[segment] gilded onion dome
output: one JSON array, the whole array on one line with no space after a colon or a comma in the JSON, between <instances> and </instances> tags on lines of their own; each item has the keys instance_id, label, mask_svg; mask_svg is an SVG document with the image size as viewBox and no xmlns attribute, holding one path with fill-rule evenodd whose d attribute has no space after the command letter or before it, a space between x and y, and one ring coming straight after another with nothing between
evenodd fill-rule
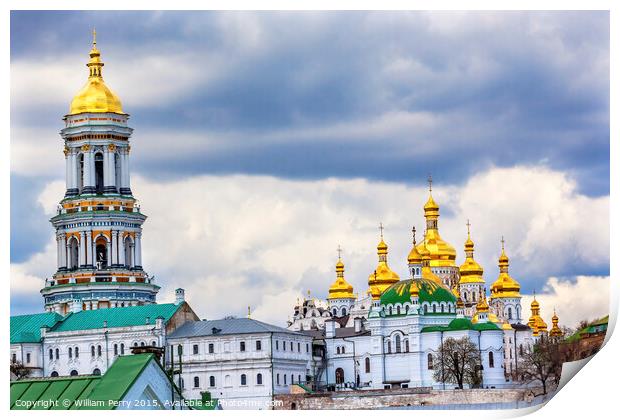
<instances>
[{"instance_id":1,"label":"gilded onion dome","mask_svg":"<svg viewBox=\"0 0 620 420\"><path fill-rule=\"evenodd\" d=\"M411 250L408 255L407 259L409 265L420 264L422 263L422 256L418 250L417 247L415 233L416 231L414 226L412 230L413 234L413 245Z\"/></svg>"},{"instance_id":2,"label":"gilded onion dome","mask_svg":"<svg viewBox=\"0 0 620 420\"><path fill-rule=\"evenodd\" d=\"M554 308L554 313L552 319L552 327L549 333L550 337L559 337L563 336L563 331L559 328L558 324L559 320Z\"/></svg>"},{"instance_id":3,"label":"gilded onion dome","mask_svg":"<svg viewBox=\"0 0 620 420\"><path fill-rule=\"evenodd\" d=\"M424 216L426 220L426 232L424 237L424 241L417 246L418 253L424 245L429 252L431 259L430 265L433 267L438 267L455 266L456 253L455 249L441 238L438 228L439 211L439 207L432 196L432 180L429 176L429 197L424 207Z\"/></svg>"},{"instance_id":4,"label":"gilded onion dome","mask_svg":"<svg viewBox=\"0 0 620 420\"><path fill-rule=\"evenodd\" d=\"M89 54L90 59L87 65L89 69L89 76L86 84L75 96L72 101L70 106L69 115L84 113L112 113L123 114L121 102L117 95L105 84L102 75L102 68L104 64L101 60L100 53L96 46L96 34L93 30L93 45Z\"/></svg>"},{"instance_id":5,"label":"gilded onion dome","mask_svg":"<svg viewBox=\"0 0 620 420\"><path fill-rule=\"evenodd\" d=\"M502 298L516 298L521 297L520 292L520 284L509 275L509 260L505 252L504 245L504 240L502 237L502 252L499 258L498 264L500 273L496 281L491 286L491 299Z\"/></svg>"},{"instance_id":6,"label":"gilded onion dome","mask_svg":"<svg viewBox=\"0 0 620 420\"><path fill-rule=\"evenodd\" d=\"M353 293L353 286L348 283L344 278L344 264L339 257L336 267L337 278L334 283L330 286L329 290L328 299L354 299L355 297Z\"/></svg>"},{"instance_id":7,"label":"gilded onion dome","mask_svg":"<svg viewBox=\"0 0 620 420\"><path fill-rule=\"evenodd\" d=\"M497 316L493 313L489 311L489 306L487 302L486 295L481 295L481 299L479 301L476 306L476 312L472 318L471 322L475 324L478 323L481 313L487 314L487 318L489 322L495 323L499 323L501 322Z\"/></svg>"},{"instance_id":8,"label":"gilded onion dome","mask_svg":"<svg viewBox=\"0 0 620 420\"><path fill-rule=\"evenodd\" d=\"M547 331L547 325L544 321L540 315L540 306L534 295L534 299L531 304L531 317L530 317L527 325L532 329L534 336L538 336L541 332Z\"/></svg>"},{"instance_id":9,"label":"gilded onion dome","mask_svg":"<svg viewBox=\"0 0 620 420\"><path fill-rule=\"evenodd\" d=\"M377 300L388 287L400 280L398 274L391 270L387 263L388 245L383 241L383 236L381 233L381 239L377 247L377 252L379 259L378 265L374 272L369 275L368 282L373 300Z\"/></svg>"},{"instance_id":10,"label":"gilded onion dome","mask_svg":"<svg viewBox=\"0 0 620 420\"><path fill-rule=\"evenodd\" d=\"M474 256L474 243L471 239L470 234L470 224L468 220L467 225L467 238L464 247L466 258L464 262L459 268L460 274L460 284L469 283L480 283L484 284L483 273L483 269L478 262L475 261Z\"/></svg>"}]
</instances>

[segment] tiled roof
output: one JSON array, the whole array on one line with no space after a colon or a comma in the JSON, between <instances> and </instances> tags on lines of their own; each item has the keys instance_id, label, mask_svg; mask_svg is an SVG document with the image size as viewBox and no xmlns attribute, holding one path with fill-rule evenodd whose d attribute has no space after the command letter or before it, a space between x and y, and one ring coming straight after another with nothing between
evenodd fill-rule
<instances>
[{"instance_id":1,"label":"tiled roof","mask_svg":"<svg viewBox=\"0 0 620 420\"><path fill-rule=\"evenodd\" d=\"M42 326L54 327L63 317L55 312L45 312L36 314L12 316L10 318L10 341L12 344L17 343L35 343L41 341L40 330Z\"/></svg>"},{"instance_id":2,"label":"tiled roof","mask_svg":"<svg viewBox=\"0 0 620 420\"><path fill-rule=\"evenodd\" d=\"M91 310L86 310L75 313L69 313L62 322L57 324L51 331L56 332L96 329L103 329L104 320L109 328L145 325L155 325L156 319L160 316L164 318L164 322L169 320L181 306L171 303L168 304L152 304L141 306L137 306L110 308Z\"/></svg>"},{"instance_id":3,"label":"tiled roof","mask_svg":"<svg viewBox=\"0 0 620 420\"><path fill-rule=\"evenodd\" d=\"M272 332L305 335L276 326L252 319L244 318L225 318L227 319L200 321L190 321L185 323L168 336L170 339L179 338L219 335L259 333Z\"/></svg>"},{"instance_id":4,"label":"tiled roof","mask_svg":"<svg viewBox=\"0 0 620 420\"><path fill-rule=\"evenodd\" d=\"M154 360L154 355L149 353L135 355L119 356L114 363L103 376L84 376L32 379L22 380L11 382L10 389L10 409L18 409L110 409L114 407L113 403L122 400L126 394L148 364ZM104 401L104 406L96 406L84 404L85 402ZM22 404L29 401L29 405ZM19 400L20 404L15 403Z\"/></svg>"}]
</instances>

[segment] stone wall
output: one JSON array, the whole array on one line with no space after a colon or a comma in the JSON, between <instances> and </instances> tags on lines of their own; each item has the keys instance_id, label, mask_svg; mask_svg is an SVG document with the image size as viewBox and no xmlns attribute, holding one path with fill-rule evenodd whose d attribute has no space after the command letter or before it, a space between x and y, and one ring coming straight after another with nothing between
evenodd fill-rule
<instances>
[{"instance_id":1,"label":"stone wall","mask_svg":"<svg viewBox=\"0 0 620 420\"><path fill-rule=\"evenodd\" d=\"M274 405L274 409L370 409L392 407L431 405L496 403L530 402L533 396L533 389L485 389L463 390L432 390L428 388L410 388L412 389L390 390L354 391L330 393L280 394L274 396L274 400L283 402Z\"/></svg>"}]
</instances>

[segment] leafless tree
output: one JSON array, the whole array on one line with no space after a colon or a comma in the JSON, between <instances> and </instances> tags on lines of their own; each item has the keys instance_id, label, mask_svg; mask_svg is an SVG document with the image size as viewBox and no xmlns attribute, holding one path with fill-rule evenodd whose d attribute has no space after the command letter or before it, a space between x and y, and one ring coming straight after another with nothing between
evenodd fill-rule
<instances>
[{"instance_id":1,"label":"leafless tree","mask_svg":"<svg viewBox=\"0 0 620 420\"><path fill-rule=\"evenodd\" d=\"M22 362L18 361L11 361L10 366L10 371L14 376L17 379L21 379L29 376L32 370L30 367L26 367Z\"/></svg>"},{"instance_id":2,"label":"leafless tree","mask_svg":"<svg viewBox=\"0 0 620 420\"><path fill-rule=\"evenodd\" d=\"M449 338L445 340L438 350L433 362L433 374L436 381L444 383L454 383L458 385L461 390L465 384L475 387L481 385L481 374L480 369L481 363L479 349L467 336L459 339Z\"/></svg>"},{"instance_id":3,"label":"leafless tree","mask_svg":"<svg viewBox=\"0 0 620 420\"><path fill-rule=\"evenodd\" d=\"M520 366L520 375L526 383L533 383L542 385L543 394L547 394L549 384L558 383L561 375L561 361L557 346L546 339L542 338L532 349L528 349L524 352Z\"/></svg>"}]
</instances>

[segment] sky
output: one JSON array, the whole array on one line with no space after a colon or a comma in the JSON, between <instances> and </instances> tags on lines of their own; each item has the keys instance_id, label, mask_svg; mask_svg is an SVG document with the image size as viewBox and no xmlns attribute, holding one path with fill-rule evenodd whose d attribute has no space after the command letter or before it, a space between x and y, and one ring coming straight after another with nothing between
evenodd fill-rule
<instances>
[{"instance_id":1,"label":"sky","mask_svg":"<svg viewBox=\"0 0 620 420\"><path fill-rule=\"evenodd\" d=\"M377 261L378 223L384 223L390 266L404 278L413 224L423 231L423 205L428 196L426 176L433 174L433 195L441 207L440 232L457 250L457 263L462 263L467 219L471 221L477 259L483 266L488 287L497 278L501 236L505 236L512 276L520 282L527 306L535 290L547 319L555 307L567 326L608 312L609 252L609 14L604 12L11 12L11 313L38 313L44 305L38 291L55 270L55 245L49 220L64 192L63 142L58 134L71 100L86 80L92 27L96 27L106 83L120 96L133 128L131 164L132 189L147 217L143 237L143 265L162 287L158 300L171 302L175 287L185 287L187 299L202 319L245 314L249 305L256 318L281 325L289 318L297 298L308 291L322 299L335 278L336 247L342 245L347 279L362 296Z\"/></svg>"}]
</instances>

